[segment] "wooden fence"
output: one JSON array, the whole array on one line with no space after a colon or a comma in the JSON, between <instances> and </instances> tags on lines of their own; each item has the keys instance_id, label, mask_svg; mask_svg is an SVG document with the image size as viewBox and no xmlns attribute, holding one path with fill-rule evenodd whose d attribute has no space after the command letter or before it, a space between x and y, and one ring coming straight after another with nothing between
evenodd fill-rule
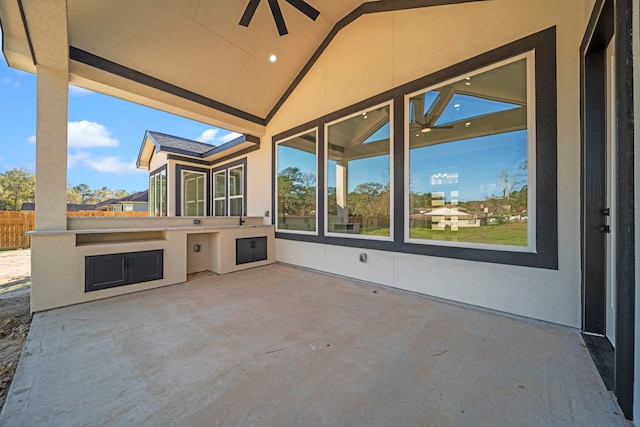
<instances>
[{"instance_id":1,"label":"wooden fence","mask_svg":"<svg viewBox=\"0 0 640 427\"><path fill-rule=\"evenodd\" d=\"M8 249L21 248L25 249L30 248L30 237L24 234L35 229L35 211L0 211L0 249ZM106 217L129 216L147 216L148 212L121 212L99 211L81 211L77 212L67 212L67 216L82 217Z\"/></svg>"}]
</instances>

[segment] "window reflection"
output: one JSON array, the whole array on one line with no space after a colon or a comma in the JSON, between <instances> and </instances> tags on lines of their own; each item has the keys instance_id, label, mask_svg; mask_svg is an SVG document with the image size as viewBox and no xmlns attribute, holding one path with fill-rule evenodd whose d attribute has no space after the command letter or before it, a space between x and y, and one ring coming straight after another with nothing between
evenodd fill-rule
<instances>
[{"instance_id":1,"label":"window reflection","mask_svg":"<svg viewBox=\"0 0 640 427\"><path fill-rule=\"evenodd\" d=\"M527 96L527 57L474 75L463 77L452 83L413 95L409 99L409 238L414 239L525 246L529 244L528 224L529 220L528 109L532 109Z\"/></svg>"},{"instance_id":2,"label":"window reflection","mask_svg":"<svg viewBox=\"0 0 640 427\"><path fill-rule=\"evenodd\" d=\"M385 236L391 236L390 223L391 200L390 195L390 150L391 144L390 105L380 107L365 111L349 118L332 124L327 127L327 232L334 233Z\"/></svg>"},{"instance_id":3,"label":"window reflection","mask_svg":"<svg viewBox=\"0 0 640 427\"><path fill-rule=\"evenodd\" d=\"M290 230L316 232L316 132L312 131L278 143L277 150L277 226L279 230Z\"/></svg>"}]
</instances>

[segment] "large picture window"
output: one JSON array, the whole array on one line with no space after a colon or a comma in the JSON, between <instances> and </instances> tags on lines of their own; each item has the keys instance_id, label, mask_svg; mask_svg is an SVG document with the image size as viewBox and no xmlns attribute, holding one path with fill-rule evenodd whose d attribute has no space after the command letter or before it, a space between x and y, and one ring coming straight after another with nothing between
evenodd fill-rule
<instances>
[{"instance_id":1,"label":"large picture window","mask_svg":"<svg viewBox=\"0 0 640 427\"><path fill-rule=\"evenodd\" d=\"M326 191L326 223L325 228L328 233L337 233L348 236L353 235L372 237L392 238L391 223L391 178L392 174L391 151L392 146L391 113L391 105L387 104L369 109L332 123L327 124L325 149L327 186Z\"/></svg>"},{"instance_id":2,"label":"large picture window","mask_svg":"<svg viewBox=\"0 0 640 427\"><path fill-rule=\"evenodd\" d=\"M276 203L277 209L277 231L311 232L315 233L317 229L316 175L317 163L317 131L313 130L278 142L276 155L277 185Z\"/></svg>"},{"instance_id":3,"label":"large picture window","mask_svg":"<svg viewBox=\"0 0 640 427\"><path fill-rule=\"evenodd\" d=\"M367 249L552 269L558 269L557 200L557 99L556 28L552 27L508 44L477 55L318 118L273 136L273 207L277 238ZM318 138L317 151L317 210L323 214L315 232L288 231L283 228L284 210L278 206L278 175L288 166L276 160L282 143L317 127Z\"/></svg>"},{"instance_id":4,"label":"large picture window","mask_svg":"<svg viewBox=\"0 0 640 427\"><path fill-rule=\"evenodd\" d=\"M206 174L201 172L183 171L182 174L182 180L183 186L182 190L183 198L183 216L202 216L206 215Z\"/></svg>"},{"instance_id":5,"label":"large picture window","mask_svg":"<svg viewBox=\"0 0 640 427\"><path fill-rule=\"evenodd\" d=\"M149 191L149 216L167 216L167 182L166 167L155 171L150 174Z\"/></svg>"},{"instance_id":6,"label":"large picture window","mask_svg":"<svg viewBox=\"0 0 640 427\"><path fill-rule=\"evenodd\" d=\"M408 191L406 191L405 236L410 243L453 244L458 246L499 245L501 249L535 251L535 218L534 163L535 159L533 53L520 56L406 96L405 110L407 115L405 132L408 143L407 168Z\"/></svg>"}]
</instances>

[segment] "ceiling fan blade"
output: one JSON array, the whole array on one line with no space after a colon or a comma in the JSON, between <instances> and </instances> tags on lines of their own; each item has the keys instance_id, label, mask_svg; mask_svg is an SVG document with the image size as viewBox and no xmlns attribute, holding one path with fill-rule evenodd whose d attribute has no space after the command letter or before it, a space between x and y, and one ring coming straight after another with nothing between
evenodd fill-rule
<instances>
[{"instance_id":1,"label":"ceiling fan blade","mask_svg":"<svg viewBox=\"0 0 640 427\"><path fill-rule=\"evenodd\" d=\"M277 0L268 0L270 8L271 8L272 14L280 35L281 36L288 34L288 31L280 8Z\"/></svg>"},{"instance_id":2,"label":"ceiling fan blade","mask_svg":"<svg viewBox=\"0 0 640 427\"><path fill-rule=\"evenodd\" d=\"M315 21L319 15L321 13L311 6L304 0L285 0L293 6L312 20Z\"/></svg>"},{"instance_id":3,"label":"ceiling fan blade","mask_svg":"<svg viewBox=\"0 0 640 427\"><path fill-rule=\"evenodd\" d=\"M258 6L260 2L260 0L250 0L247 6L239 23L239 25L243 26L248 27Z\"/></svg>"}]
</instances>

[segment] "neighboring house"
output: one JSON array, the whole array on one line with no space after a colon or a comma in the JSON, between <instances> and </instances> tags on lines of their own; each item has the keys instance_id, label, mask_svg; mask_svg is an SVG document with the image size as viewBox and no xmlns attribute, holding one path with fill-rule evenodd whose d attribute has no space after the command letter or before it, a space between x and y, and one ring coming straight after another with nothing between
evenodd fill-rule
<instances>
[{"instance_id":1,"label":"neighboring house","mask_svg":"<svg viewBox=\"0 0 640 427\"><path fill-rule=\"evenodd\" d=\"M126 212L144 212L149 210L148 197L149 193L148 189L143 191L139 191L119 199L110 199L96 204L96 210L101 211Z\"/></svg>"},{"instance_id":2,"label":"neighboring house","mask_svg":"<svg viewBox=\"0 0 640 427\"><path fill-rule=\"evenodd\" d=\"M97 205L91 204L67 204L67 212L93 211L96 210ZM35 203L23 203L21 207L21 211L36 211Z\"/></svg>"},{"instance_id":3,"label":"neighboring house","mask_svg":"<svg viewBox=\"0 0 640 427\"><path fill-rule=\"evenodd\" d=\"M205 267L220 274L276 261L579 329L593 341L597 360L606 360L613 369L609 384L627 418L640 417L640 236L640 175L636 166L640 151L640 25L638 0L379 0L308 1L322 10L315 23L289 5L282 9L290 34L280 37L263 1L248 29L237 25L248 2L166 2L139 0L134 3L91 0L0 1L4 54L9 66L37 74L37 143L36 150L38 221L33 237L31 306L37 311L182 282L188 273ZM247 135L219 147L147 131L137 164L150 172L150 211L161 218L66 219L66 170L68 111L69 83ZM85 279L96 271L84 266L96 256L116 256L118 266L151 250L156 255L152 280L133 284L123 272L122 287L95 290ZM476 227L429 229L426 221L412 221L418 207L426 212L454 203L488 219ZM246 214L252 227L241 227L238 214Z\"/></svg>"},{"instance_id":4,"label":"neighboring house","mask_svg":"<svg viewBox=\"0 0 640 427\"><path fill-rule=\"evenodd\" d=\"M98 203L95 206L95 210L100 211L111 211L111 203L116 203L118 199L114 198L111 198Z\"/></svg>"}]
</instances>

